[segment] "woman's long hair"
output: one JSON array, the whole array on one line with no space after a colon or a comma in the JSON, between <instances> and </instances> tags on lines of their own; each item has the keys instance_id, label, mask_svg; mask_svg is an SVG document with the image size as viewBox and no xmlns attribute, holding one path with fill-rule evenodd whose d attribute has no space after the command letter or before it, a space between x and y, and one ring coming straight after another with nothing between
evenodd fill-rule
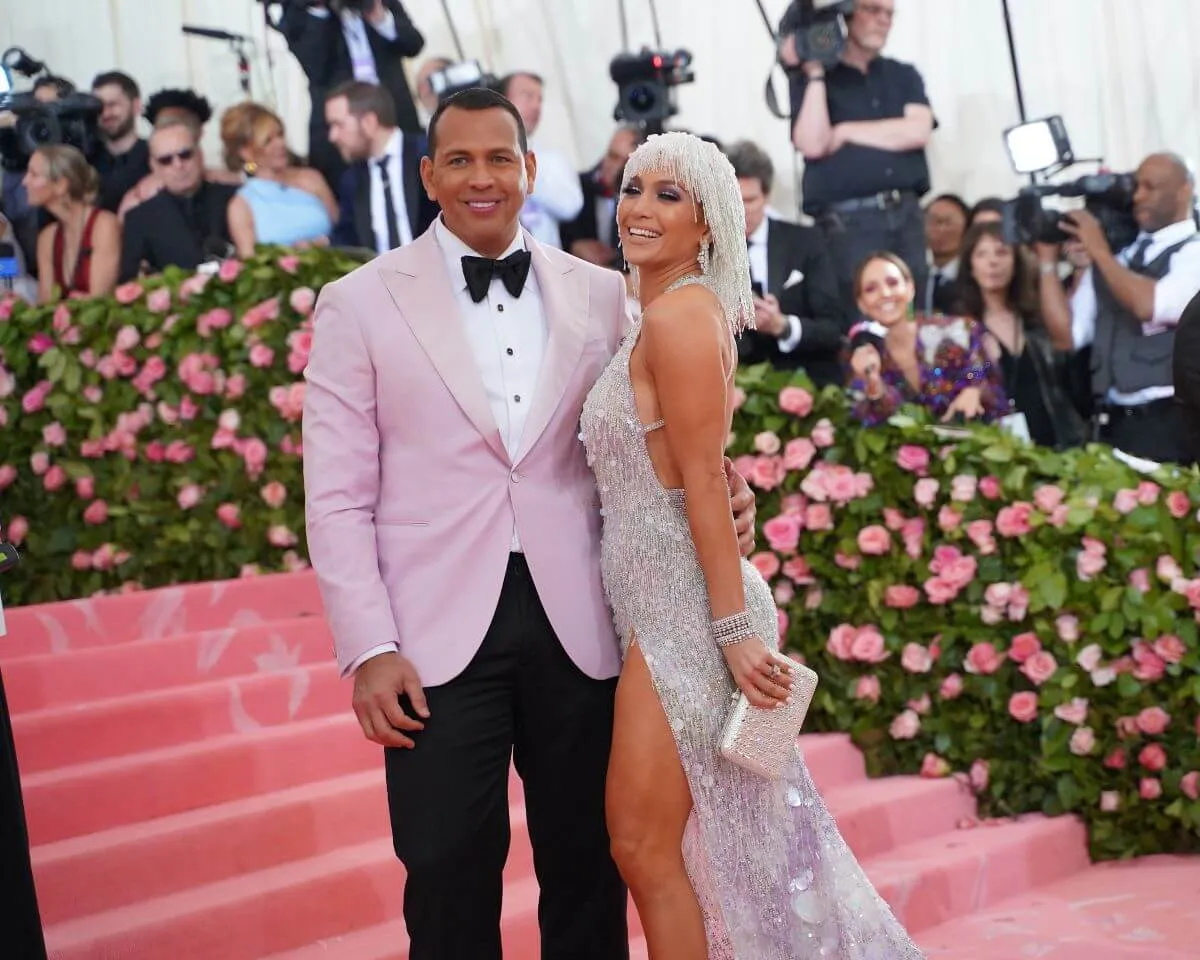
<instances>
[{"instance_id":1,"label":"woman's long hair","mask_svg":"<svg viewBox=\"0 0 1200 960\"><path fill-rule=\"evenodd\" d=\"M982 289L972 273L972 258L977 247L986 238L992 238L1012 249L1014 257L1013 275L1006 291L1005 303L1014 313L1025 321L1035 320L1039 314L1039 304L1033 268L1023 250L1005 241L1000 224L987 222L970 227L965 235L959 261L957 281L958 295L955 312L982 322L984 313L984 297Z\"/></svg>"}]
</instances>

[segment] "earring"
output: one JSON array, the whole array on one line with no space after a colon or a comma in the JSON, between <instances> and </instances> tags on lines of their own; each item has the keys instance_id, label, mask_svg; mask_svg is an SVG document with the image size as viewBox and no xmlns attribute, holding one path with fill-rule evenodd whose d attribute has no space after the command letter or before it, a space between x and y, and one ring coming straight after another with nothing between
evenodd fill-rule
<instances>
[{"instance_id":1,"label":"earring","mask_svg":"<svg viewBox=\"0 0 1200 960\"><path fill-rule=\"evenodd\" d=\"M252 161L247 161L243 164L243 168L246 175L251 177L254 176L257 170L257 164Z\"/></svg>"},{"instance_id":2,"label":"earring","mask_svg":"<svg viewBox=\"0 0 1200 960\"><path fill-rule=\"evenodd\" d=\"M701 273L707 274L710 266L710 245L706 242L702 241L700 247L697 259Z\"/></svg>"}]
</instances>

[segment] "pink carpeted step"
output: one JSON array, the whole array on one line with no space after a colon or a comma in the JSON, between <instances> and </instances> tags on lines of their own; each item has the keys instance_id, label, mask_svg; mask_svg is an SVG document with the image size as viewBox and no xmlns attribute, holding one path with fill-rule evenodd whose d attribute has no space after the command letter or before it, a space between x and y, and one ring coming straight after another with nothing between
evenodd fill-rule
<instances>
[{"instance_id":1,"label":"pink carpeted step","mask_svg":"<svg viewBox=\"0 0 1200 960\"><path fill-rule=\"evenodd\" d=\"M161 639L92 648L65 655L42 655L7 661L2 668L10 709L15 715L57 707L69 707L92 701L109 699L313 663L329 663L332 658L332 639L323 619L310 617L268 622L250 616L234 626Z\"/></svg>"},{"instance_id":2,"label":"pink carpeted step","mask_svg":"<svg viewBox=\"0 0 1200 960\"><path fill-rule=\"evenodd\" d=\"M254 578L176 586L125 595L67 601L5 610L8 634L0 651L0 663L15 657L55 653L229 627L251 612L263 620L280 620L306 616L319 617L324 615L314 573L310 572L271 575Z\"/></svg>"},{"instance_id":3,"label":"pink carpeted step","mask_svg":"<svg viewBox=\"0 0 1200 960\"><path fill-rule=\"evenodd\" d=\"M367 771L131 825L33 848L33 858L43 920L56 923L217 882L245 873L328 854L343 846L391 836L382 761ZM514 773L509 780L509 802L518 812L522 801L521 783Z\"/></svg>"},{"instance_id":4,"label":"pink carpeted step","mask_svg":"<svg viewBox=\"0 0 1200 960\"><path fill-rule=\"evenodd\" d=\"M817 787L823 794L837 787L866 780L866 775L864 759L847 734L833 733L802 734L798 741L807 767Z\"/></svg>"},{"instance_id":5,"label":"pink carpeted step","mask_svg":"<svg viewBox=\"0 0 1200 960\"><path fill-rule=\"evenodd\" d=\"M960 822L975 815L977 806L971 792L952 779L928 779L917 777L893 777L860 782L825 792L824 798L850 848L861 861L896 848L955 831Z\"/></svg>"},{"instance_id":6,"label":"pink carpeted step","mask_svg":"<svg viewBox=\"0 0 1200 960\"><path fill-rule=\"evenodd\" d=\"M876 856L863 863L869 877L909 930L915 933L964 915L989 908L1004 899L1066 877L1088 866L1085 828L1072 817L1047 818L1032 814L1026 818L944 834Z\"/></svg>"},{"instance_id":7,"label":"pink carpeted step","mask_svg":"<svg viewBox=\"0 0 1200 960\"><path fill-rule=\"evenodd\" d=\"M329 854L243 875L214 884L49 926L46 932L47 944L55 960L92 960L99 957L140 957L179 960L253 960L379 925L400 914L404 872L386 839L340 848ZM532 875L529 846L518 839L525 834L521 808L512 811L514 840L506 871L507 886ZM529 910L533 925L532 934L536 941L536 912Z\"/></svg>"},{"instance_id":8,"label":"pink carpeted step","mask_svg":"<svg viewBox=\"0 0 1200 960\"><path fill-rule=\"evenodd\" d=\"M378 767L383 749L364 740L356 718L348 712L329 717L220 738L31 775L22 781L31 841L37 845L218 804Z\"/></svg>"},{"instance_id":9,"label":"pink carpeted step","mask_svg":"<svg viewBox=\"0 0 1200 960\"><path fill-rule=\"evenodd\" d=\"M14 736L19 746L21 769L26 774L200 741L206 739L350 711L351 685L340 681L336 664L329 661L294 667L264 664L271 672L219 680L188 687L175 688L23 714L13 719Z\"/></svg>"},{"instance_id":10,"label":"pink carpeted step","mask_svg":"<svg viewBox=\"0 0 1200 960\"><path fill-rule=\"evenodd\" d=\"M988 910L972 914L927 931L919 939L930 960L1005 960L1031 956L1047 960L1183 960L1197 957L1200 938L1200 858L1149 857L1133 861L1096 864L1055 883L1008 900Z\"/></svg>"}]
</instances>

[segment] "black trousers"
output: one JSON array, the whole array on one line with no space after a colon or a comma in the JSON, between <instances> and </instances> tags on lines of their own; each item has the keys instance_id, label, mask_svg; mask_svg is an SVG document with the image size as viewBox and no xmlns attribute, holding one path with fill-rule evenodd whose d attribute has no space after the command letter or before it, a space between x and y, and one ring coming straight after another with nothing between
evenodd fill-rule
<instances>
[{"instance_id":1,"label":"black trousers","mask_svg":"<svg viewBox=\"0 0 1200 960\"><path fill-rule=\"evenodd\" d=\"M1194 462L1186 436L1183 419L1176 401L1172 398L1155 401L1136 407L1104 406L1101 416L1108 421L1100 427L1100 440L1131 455L1161 463L1187 465Z\"/></svg>"},{"instance_id":2,"label":"black trousers","mask_svg":"<svg viewBox=\"0 0 1200 960\"><path fill-rule=\"evenodd\" d=\"M544 612L523 556L512 554L494 619L475 657L464 672L449 683L425 689L430 715L412 750L387 749L385 760L394 847L408 874L403 902L412 960L499 960L502 956L500 926L503 868L511 842L507 790L511 757L523 782L527 820L540 892L541 960L624 960L628 959L627 893L610 855L604 811L605 780L611 741L616 680L597 681L582 674L563 650Z\"/></svg>"},{"instance_id":3,"label":"black trousers","mask_svg":"<svg viewBox=\"0 0 1200 960\"><path fill-rule=\"evenodd\" d=\"M0 954L12 960L46 960L47 952L43 936L30 857L28 837L10 718L2 680L0 675L0 891Z\"/></svg>"}]
</instances>

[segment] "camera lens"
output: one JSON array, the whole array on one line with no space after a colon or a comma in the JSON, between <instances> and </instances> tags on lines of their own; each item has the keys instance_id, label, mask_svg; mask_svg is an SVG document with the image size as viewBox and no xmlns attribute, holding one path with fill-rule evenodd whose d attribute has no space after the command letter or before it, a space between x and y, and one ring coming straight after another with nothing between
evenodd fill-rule
<instances>
[{"instance_id":1,"label":"camera lens","mask_svg":"<svg viewBox=\"0 0 1200 960\"><path fill-rule=\"evenodd\" d=\"M628 93L628 103L631 109L639 113L647 113L653 110L657 103L657 94L650 86L639 84L631 87Z\"/></svg>"}]
</instances>

